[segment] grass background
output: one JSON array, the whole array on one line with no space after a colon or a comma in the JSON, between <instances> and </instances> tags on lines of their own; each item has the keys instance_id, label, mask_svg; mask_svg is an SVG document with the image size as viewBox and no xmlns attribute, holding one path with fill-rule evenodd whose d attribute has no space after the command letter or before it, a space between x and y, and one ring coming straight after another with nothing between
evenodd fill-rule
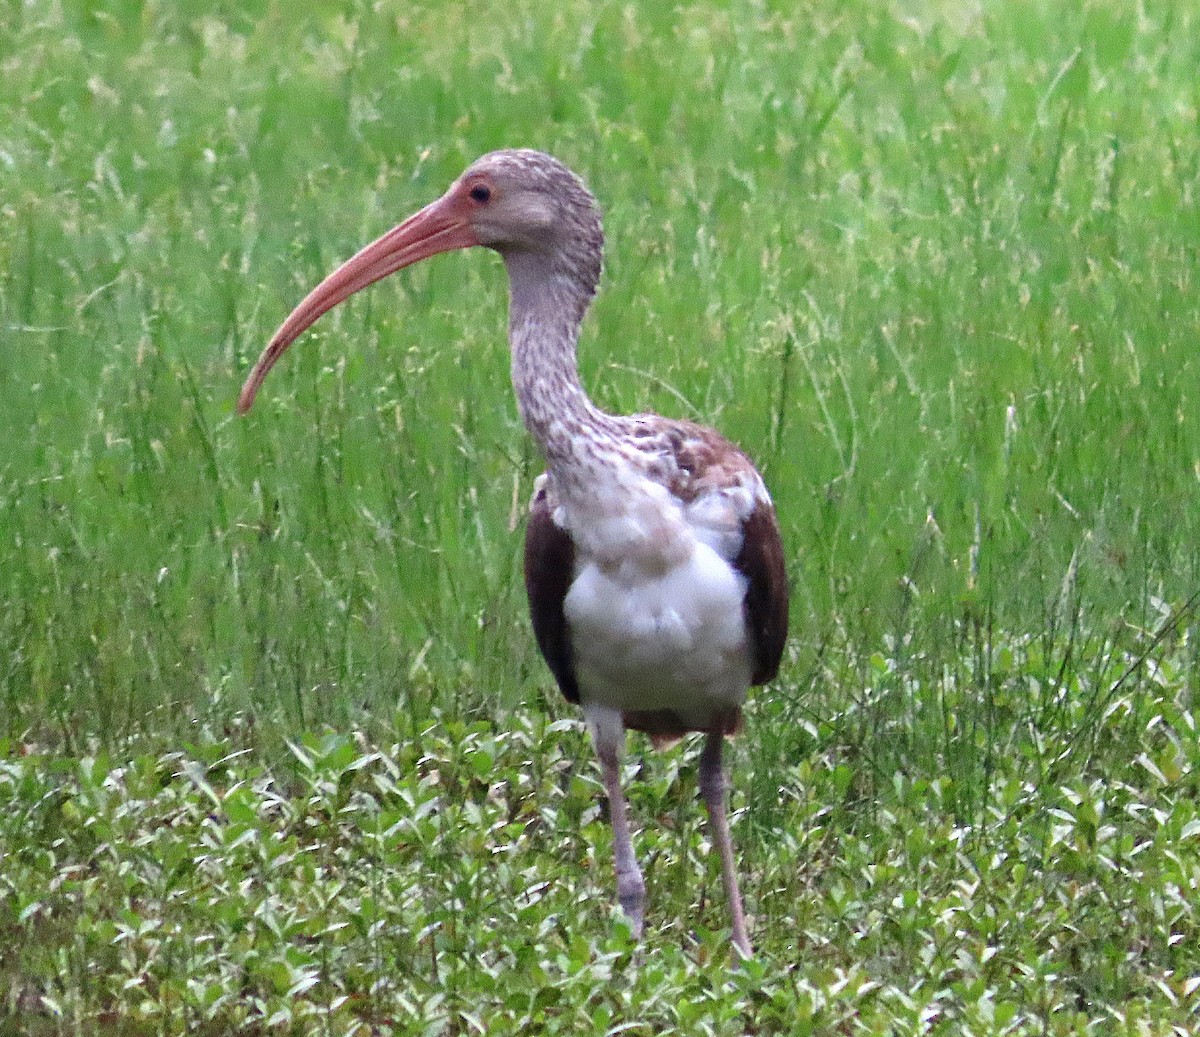
<instances>
[{"instance_id":1,"label":"grass background","mask_svg":"<svg viewBox=\"0 0 1200 1037\"><path fill-rule=\"evenodd\" d=\"M1190 3L489 3L12 3L0 15L0 727L0 992L15 1032L566 1032L1162 1033L1192 1030L1197 1000L1196 636L1200 243L1200 24ZM540 462L518 422L508 382L503 271L492 255L447 255L377 287L321 322L273 374L249 419L233 418L237 387L272 330L311 284L359 246L437 195L475 155L501 145L542 147L583 173L606 210L607 274L580 348L584 380L602 406L693 417L718 426L760 462L780 511L793 589L792 638L781 680L757 697L733 757L738 838L760 962L727 974L723 906L694 796L694 749L653 756L631 744L631 790L651 892L651 933L638 951L609 916L610 854L587 745L531 645L519 576L520 522Z\"/></svg>"}]
</instances>

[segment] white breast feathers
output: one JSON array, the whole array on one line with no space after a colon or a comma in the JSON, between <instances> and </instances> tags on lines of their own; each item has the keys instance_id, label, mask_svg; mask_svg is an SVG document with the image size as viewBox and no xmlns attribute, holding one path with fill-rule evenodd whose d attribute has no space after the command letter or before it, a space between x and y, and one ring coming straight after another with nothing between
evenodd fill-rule
<instances>
[{"instance_id":1,"label":"white breast feathers","mask_svg":"<svg viewBox=\"0 0 1200 1037\"><path fill-rule=\"evenodd\" d=\"M622 710L672 709L689 722L701 727L709 716L743 702L751 675L744 612L746 580L730 563L741 547L741 510L753 507L752 495L736 486L707 494L685 505L660 485L644 481L635 489L626 484L621 493L576 504L564 515L577 549L576 575L564 603L582 698Z\"/></svg>"}]
</instances>

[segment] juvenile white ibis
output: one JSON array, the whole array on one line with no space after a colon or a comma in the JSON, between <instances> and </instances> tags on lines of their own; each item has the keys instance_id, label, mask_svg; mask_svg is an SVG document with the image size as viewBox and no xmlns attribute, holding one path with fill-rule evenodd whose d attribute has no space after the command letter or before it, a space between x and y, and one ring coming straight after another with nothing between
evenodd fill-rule
<instances>
[{"instance_id":1,"label":"juvenile white ibis","mask_svg":"<svg viewBox=\"0 0 1200 1037\"><path fill-rule=\"evenodd\" d=\"M394 271L441 252L481 245L500 253L509 274L512 378L522 419L545 456L548 471L537 479L526 535L525 580L536 641L565 697L582 707L601 766L611 814L618 899L638 936L644 925L645 884L634 854L619 770L626 729L642 730L661 743L694 731L706 734L698 772L732 918L732 940L740 955L751 953L727 819L722 741L741 727L741 707L748 689L775 676L786 637L788 598L783 553L773 505L759 473L743 453L710 428L651 415L615 416L596 408L580 383L575 356L579 327L600 279L603 238L598 204L582 182L558 160L533 150L503 150L484 155L465 171L446 194L367 246L324 279L284 321L256 363L240 394L238 412L248 411L267 373L291 343L327 310Z\"/></svg>"}]
</instances>

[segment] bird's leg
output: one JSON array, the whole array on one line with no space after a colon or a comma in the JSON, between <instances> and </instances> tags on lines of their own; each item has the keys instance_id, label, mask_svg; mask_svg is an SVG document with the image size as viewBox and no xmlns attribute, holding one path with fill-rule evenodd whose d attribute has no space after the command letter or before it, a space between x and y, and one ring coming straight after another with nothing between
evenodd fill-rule
<instances>
[{"instance_id":1,"label":"bird's leg","mask_svg":"<svg viewBox=\"0 0 1200 1037\"><path fill-rule=\"evenodd\" d=\"M614 855L618 900L629 920L634 938L640 938L644 922L645 884L635 856L628 821L626 803L621 785L620 760L625 738L624 724L620 714L613 710L591 707L586 710L593 741L601 767L602 777L608 801L614 842Z\"/></svg>"},{"instance_id":2,"label":"bird's leg","mask_svg":"<svg viewBox=\"0 0 1200 1037\"><path fill-rule=\"evenodd\" d=\"M724 736L721 731L714 731L708 735L699 763L699 786L709 814L712 836L720 857L723 884L732 919L732 941L741 958L751 958L752 950L748 935L736 871L735 858L727 819L726 804L727 784L722 764L722 751Z\"/></svg>"}]
</instances>

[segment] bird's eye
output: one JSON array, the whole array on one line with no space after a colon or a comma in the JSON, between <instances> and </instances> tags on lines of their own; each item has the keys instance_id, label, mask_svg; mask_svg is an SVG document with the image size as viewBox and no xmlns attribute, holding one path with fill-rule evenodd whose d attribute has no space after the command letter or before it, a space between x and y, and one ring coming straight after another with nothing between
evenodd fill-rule
<instances>
[{"instance_id":1,"label":"bird's eye","mask_svg":"<svg viewBox=\"0 0 1200 1037\"><path fill-rule=\"evenodd\" d=\"M475 201L482 204L489 202L491 195L491 191L486 185L478 184L470 189L469 196Z\"/></svg>"}]
</instances>

